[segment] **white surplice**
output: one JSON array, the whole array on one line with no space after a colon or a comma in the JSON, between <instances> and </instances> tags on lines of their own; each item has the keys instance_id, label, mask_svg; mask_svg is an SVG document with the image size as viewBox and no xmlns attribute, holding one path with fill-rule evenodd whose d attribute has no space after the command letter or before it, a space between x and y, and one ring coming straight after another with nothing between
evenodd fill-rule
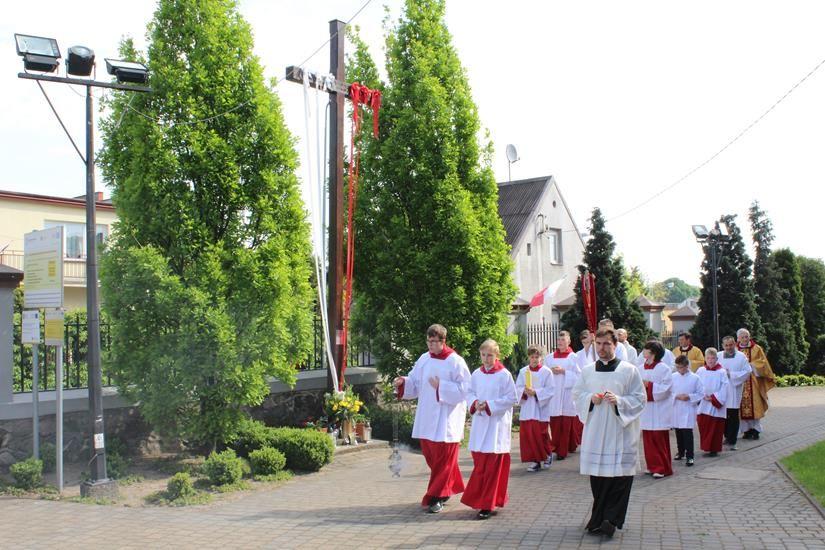
<instances>
[{"instance_id":1,"label":"white surplice","mask_svg":"<svg viewBox=\"0 0 825 550\"><path fill-rule=\"evenodd\" d=\"M482 366L472 373L470 384L465 402L473 413L473 405L476 401L488 403L489 411L480 411L473 415L468 445L468 449L472 452L495 453L509 453L511 448L512 414L513 407L518 399L514 382L511 373L505 368L501 368L494 372L485 372Z\"/></svg>"},{"instance_id":2,"label":"white surplice","mask_svg":"<svg viewBox=\"0 0 825 550\"><path fill-rule=\"evenodd\" d=\"M646 405L646 393L637 367L627 362L616 361L615 371L609 372L598 372L594 363L585 367L573 389L573 396L580 420L584 423L580 456L580 472L585 475L611 477L635 475L639 468L640 417ZM619 398L615 406L604 400L596 406L591 401L594 394L600 394L609 390Z\"/></svg>"},{"instance_id":3,"label":"white surplice","mask_svg":"<svg viewBox=\"0 0 825 550\"><path fill-rule=\"evenodd\" d=\"M544 365L550 368L558 366L563 368L564 372L560 374L552 374L552 378L555 389L553 396L549 404L549 417L566 416L576 416L576 410L572 395L572 389L580 374L579 358L576 353L571 353L564 357L555 357L556 351L546 356L544 361Z\"/></svg>"},{"instance_id":4,"label":"white surplice","mask_svg":"<svg viewBox=\"0 0 825 550\"><path fill-rule=\"evenodd\" d=\"M672 383L672 374L671 367L662 362L658 362L653 369L646 369L644 364L638 367L642 382L652 382L652 393L653 401L647 401L641 416L641 430L670 430L672 422L672 407L673 395L671 391Z\"/></svg>"},{"instance_id":5,"label":"white surplice","mask_svg":"<svg viewBox=\"0 0 825 550\"><path fill-rule=\"evenodd\" d=\"M719 418L726 418L727 412L726 402L729 398L729 382L726 370L722 368L712 371L703 366L695 371L701 382L704 396L713 397L723 406L720 408L715 407L712 402L703 398L700 402L698 407L697 414L703 414Z\"/></svg>"},{"instance_id":6,"label":"white surplice","mask_svg":"<svg viewBox=\"0 0 825 550\"><path fill-rule=\"evenodd\" d=\"M589 348L583 348L575 353L577 360L578 365L581 370L586 366L590 364L595 362L597 358L595 351L595 345L591 344Z\"/></svg>"},{"instance_id":7,"label":"white surplice","mask_svg":"<svg viewBox=\"0 0 825 550\"><path fill-rule=\"evenodd\" d=\"M520 407L519 420L535 420L545 422L549 421L550 415L550 405L555 389L552 372L546 366L540 365L536 371L532 371L528 365L521 369L515 384ZM529 396L524 393L526 386L526 371L531 371L532 389L536 391L536 396Z\"/></svg>"},{"instance_id":8,"label":"white surplice","mask_svg":"<svg viewBox=\"0 0 825 550\"><path fill-rule=\"evenodd\" d=\"M402 399L418 399L412 434L413 438L426 439L431 441L453 443L463 440L466 415L466 397L470 384L470 372L463 358L453 351L441 359L429 353L422 354L404 381ZM439 386L437 391L428 381L433 377L439 377Z\"/></svg>"},{"instance_id":9,"label":"white surplice","mask_svg":"<svg viewBox=\"0 0 825 550\"><path fill-rule=\"evenodd\" d=\"M723 352L718 355L718 361L727 372L729 381L729 398L725 405L729 408L739 408L741 403L744 382L748 380L753 369L748 361L747 357L741 352L736 350L734 356L729 358L725 357Z\"/></svg>"},{"instance_id":10,"label":"white surplice","mask_svg":"<svg viewBox=\"0 0 825 550\"><path fill-rule=\"evenodd\" d=\"M673 396L672 427L680 429L692 429L696 423L698 407L704 396L704 392L701 379L694 373L688 369L684 375L678 372L672 373L672 385L671 389ZM676 400L676 396L683 394L688 395L688 401Z\"/></svg>"}]
</instances>

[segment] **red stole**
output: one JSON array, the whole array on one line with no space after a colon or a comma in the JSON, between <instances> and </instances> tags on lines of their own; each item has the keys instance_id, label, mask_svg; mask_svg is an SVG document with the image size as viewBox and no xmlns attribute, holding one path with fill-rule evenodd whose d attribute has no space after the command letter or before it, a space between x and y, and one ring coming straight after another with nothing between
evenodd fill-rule
<instances>
[{"instance_id":1,"label":"red stole","mask_svg":"<svg viewBox=\"0 0 825 550\"><path fill-rule=\"evenodd\" d=\"M646 387L647 401L650 402L654 401L652 389L653 385L652 381L645 384ZM644 367L646 371L647 370L653 370L659 363L659 361L655 361L654 363L650 364L645 363Z\"/></svg>"}]
</instances>

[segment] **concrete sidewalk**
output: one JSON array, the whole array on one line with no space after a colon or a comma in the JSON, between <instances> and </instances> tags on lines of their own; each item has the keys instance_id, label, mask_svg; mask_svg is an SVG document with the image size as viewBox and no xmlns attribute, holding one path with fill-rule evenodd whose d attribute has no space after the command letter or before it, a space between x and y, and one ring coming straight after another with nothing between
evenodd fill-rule
<instances>
[{"instance_id":1,"label":"concrete sidewalk","mask_svg":"<svg viewBox=\"0 0 825 550\"><path fill-rule=\"evenodd\" d=\"M825 548L825 520L775 465L777 459L825 438L825 388L784 388L771 391L771 409L765 423L765 436L759 441L741 441L738 450L710 459L699 456L693 469L675 461L675 476L657 481L642 474L635 479L627 523L612 541L582 533L591 505L588 479L578 473L577 454L540 473L526 473L514 451L509 505L488 521L476 521L474 512L452 498L441 515L424 514L418 504L426 487L428 471L420 454L405 453L401 480L392 478L388 468L389 449L378 449L339 456L333 464L316 474L301 476L274 490L251 493L211 505L178 509L88 505L66 502L0 499L1 548L426 548L573 548L605 546L612 548ZM470 453L462 452L461 467L466 476L471 469Z\"/></svg>"}]
</instances>

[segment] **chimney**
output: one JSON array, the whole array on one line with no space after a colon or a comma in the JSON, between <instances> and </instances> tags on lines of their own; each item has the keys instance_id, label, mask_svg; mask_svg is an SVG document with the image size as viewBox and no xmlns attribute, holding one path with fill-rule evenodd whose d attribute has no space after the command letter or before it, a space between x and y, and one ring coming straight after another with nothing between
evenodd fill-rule
<instances>
[{"instance_id":1,"label":"chimney","mask_svg":"<svg viewBox=\"0 0 825 550\"><path fill-rule=\"evenodd\" d=\"M95 200L99 202L99 201L103 201L103 192L100 191L96 191L95 194Z\"/></svg>"}]
</instances>

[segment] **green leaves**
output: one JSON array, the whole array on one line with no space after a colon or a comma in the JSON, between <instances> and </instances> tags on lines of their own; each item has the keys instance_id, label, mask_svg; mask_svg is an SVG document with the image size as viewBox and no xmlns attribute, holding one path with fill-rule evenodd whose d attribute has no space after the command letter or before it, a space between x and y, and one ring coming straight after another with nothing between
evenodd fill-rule
<instances>
[{"instance_id":1,"label":"green leaves","mask_svg":"<svg viewBox=\"0 0 825 550\"><path fill-rule=\"evenodd\" d=\"M259 404L268 393L267 377L275 376L288 383L295 382L294 365L306 355L310 341L312 306L309 261L309 234L296 176L297 156L282 117L279 100L264 82L260 64L253 54L250 26L236 13L235 3L227 0L161 0L149 29L148 62L154 94L117 95L110 101L111 115L103 124L104 148L100 155L101 168L111 188L120 221L102 261L101 280L105 307L111 316L113 337L110 369L121 390L140 402L146 420L165 431L198 442L222 441L242 417L242 407ZM126 41L121 49L135 53L132 44Z\"/></svg>"}]
</instances>

